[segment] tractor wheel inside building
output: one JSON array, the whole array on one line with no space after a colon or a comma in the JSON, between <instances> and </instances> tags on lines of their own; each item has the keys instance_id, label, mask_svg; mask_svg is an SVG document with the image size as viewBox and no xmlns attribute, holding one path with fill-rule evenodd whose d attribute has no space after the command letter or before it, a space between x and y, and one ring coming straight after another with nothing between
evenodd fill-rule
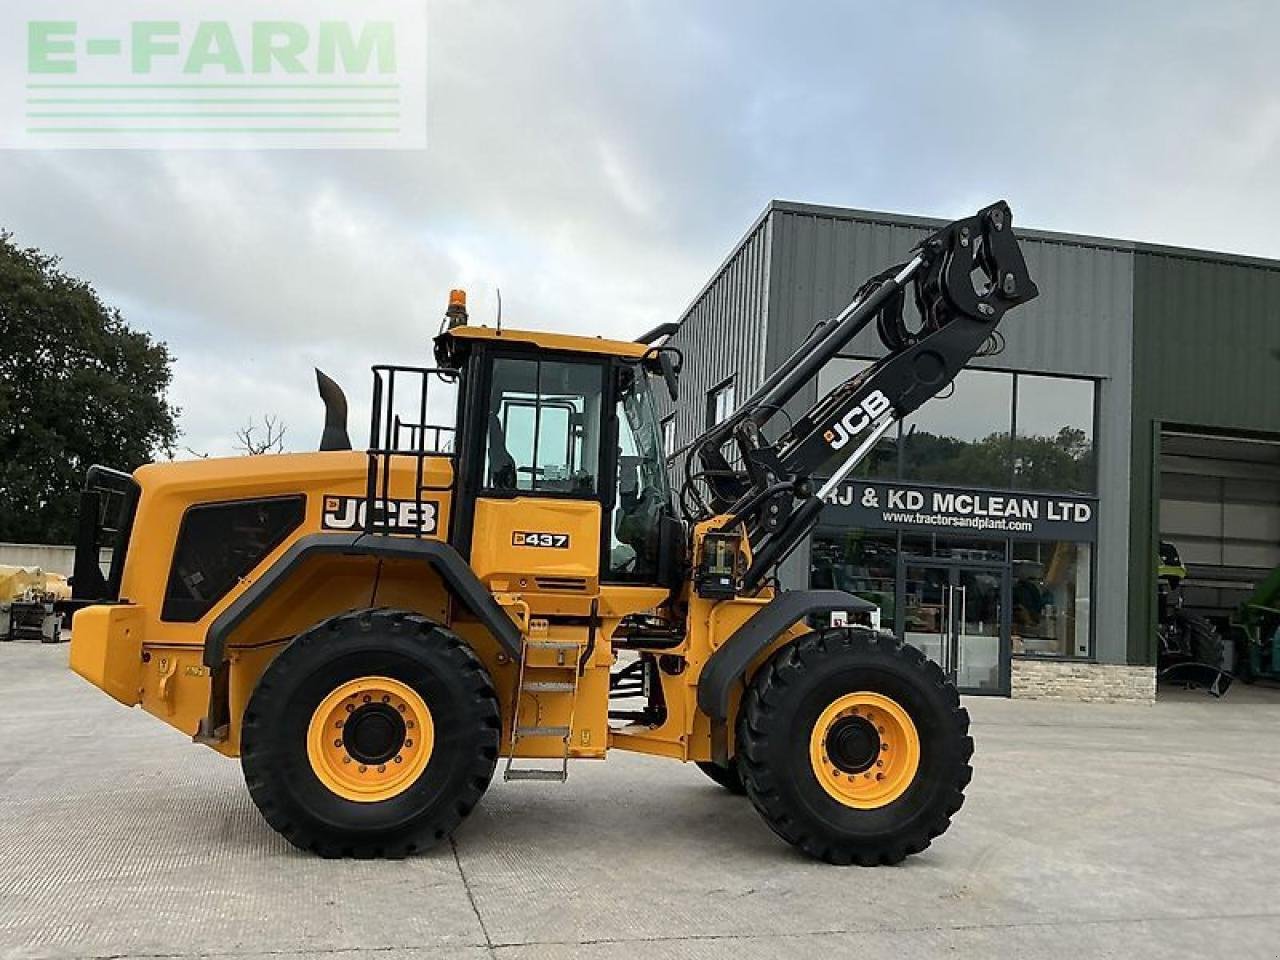
<instances>
[{"instance_id":1,"label":"tractor wheel inside building","mask_svg":"<svg viewBox=\"0 0 1280 960\"><path fill-rule=\"evenodd\" d=\"M776 833L810 855L834 864L889 865L923 850L948 827L971 776L972 739L968 735L968 715L941 669L914 647L903 645L891 636L857 628L837 628L808 634L779 651L755 676L738 715L737 766L753 804Z\"/></svg>"},{"instance_id":2,"label":"tractor wheel inside building","mask_svg":"<svg viewBox=\"0 0 1280 960\"><path fill-rule=\"evenodd\" d=\"M708 778L735 795L745 795L746 789L743 783L735 761L731 761L727 767L711 762L699 762L695 764Z\"/></svg>"},{"instance_id":3,"label":"tractor wheel inside building","mask_svg":"<svg viewBox=\"0 0 1280 960\"><path fill-rule=\"evenodd\" d=\"M1225 668L1225 642L1223 637L1211 622L1202 617L1183 615L1181 627L1189 639L1188 645L1193 660L1210 666L1216 669Z\"/></svg>"},{"instance_id":4,"label":"tractor wheel inside building","mask_svg":"<svg viewBox=\"0 0 1280 960\"><path fill-rule=\"evenodd\" d=\"M428 847L446 837L473 808L489 785L497 759L500 730L499 706L487 671L467 645L452 632L418 615L394 610L366 610L334 617L297 636L262 674L246 709L242 729L242 766L251 796L269 824L297 846L327 856L400 857Z\"/></svg>"}]
</instances>

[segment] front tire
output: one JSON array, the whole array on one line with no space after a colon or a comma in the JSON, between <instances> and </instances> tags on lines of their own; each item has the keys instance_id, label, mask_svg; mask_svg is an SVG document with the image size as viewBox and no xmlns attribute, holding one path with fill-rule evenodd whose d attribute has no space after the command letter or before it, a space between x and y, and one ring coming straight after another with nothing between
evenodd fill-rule
<instances>
[{"instance_id":1,"label":"front tire","mask_svg":"<svg viewBox=\"0 0 1280 960\"><path fill-rule=\"evenodd\" d=\"M774 832L809 855L833 864L890 865L921 851L947 829L971 777L972 740L968 735L968 715L940 668L918 650L887 635L856 628L839 628L807 634L781 650L757 674L740 708L737 734L738 768L752 803Z\"/></svg>"},{"instance_id":2,"label":"front tire","mask_svg":"<svg viewBox=\"0 0 1280 960\"><path fill-rule=\"evenodd\" d=\"M328 857L400 857L428 847L445 838L473 808L487 788L496 764L500 731L499 707L488 672L464 642L449 630L415 614L390 610L366 610L334 617L301 634L264 671L250 699L242 724L241 763L251 796L269 824L297 847Z\"/></svg>"}]
</instances>

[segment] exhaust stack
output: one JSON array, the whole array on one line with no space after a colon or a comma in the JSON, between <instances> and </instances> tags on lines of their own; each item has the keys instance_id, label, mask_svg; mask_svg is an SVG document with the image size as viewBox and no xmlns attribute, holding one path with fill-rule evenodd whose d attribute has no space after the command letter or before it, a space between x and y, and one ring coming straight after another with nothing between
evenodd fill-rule
<instances>
[{"instance_id":1,"label":"exhaust stack","mask_svg":"<svg viewBox=\"0 0 1280 960\"><path fill-rule=\"evenodd\" d=\"M352 446L347 429L348 407L347 400L340 386L332 379L317 368L315 370L318 389L325 406L325 423L319 446L320 451L352 450Z\"/></svg>"}]
</instances>

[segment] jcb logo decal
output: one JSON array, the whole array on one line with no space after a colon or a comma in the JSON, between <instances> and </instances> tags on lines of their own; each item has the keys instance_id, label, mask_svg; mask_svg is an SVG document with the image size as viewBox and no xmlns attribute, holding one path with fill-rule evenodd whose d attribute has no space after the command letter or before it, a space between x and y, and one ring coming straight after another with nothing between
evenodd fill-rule
<instances>
[{"instance_id":1,"label":"jcb logo decal","mask_svg":"<svg viewBox=\"0 0 1280 960\"><path fill-rule=\"evenodd\" d=\"M396 499L374 500L373 526L391 533L421 534L427 535L436 533L438 524L439 506L437 501L423 501ZM325 495L321 529L348 531L365 529L367 512L367 500L361 497Z\"/></svg>"},{"instance_id":2,"label":"jcb logo decal","mask_svg":"<svg viewBox=\"0 0 1280 960\"><path fill-rule=\"evenodd\" d=\"M855 436L865 430L870 423L878 419L891 406L884 394L877 390L868 395L863 401L823 434L824 439L833 450L840 450Z\"/></svg>"},{"instance_id":3,"label":"jcb logo decal","mask_svg":"<svg viewBox=\"0 0 1280 960\"><path fill-rule=\"evenodd\" d=\"M545 548L568 549L570 542L569 534L558 533L517 531L512 533L512 546L519 547L538 547Z\"/></svg>"}]
</instances>

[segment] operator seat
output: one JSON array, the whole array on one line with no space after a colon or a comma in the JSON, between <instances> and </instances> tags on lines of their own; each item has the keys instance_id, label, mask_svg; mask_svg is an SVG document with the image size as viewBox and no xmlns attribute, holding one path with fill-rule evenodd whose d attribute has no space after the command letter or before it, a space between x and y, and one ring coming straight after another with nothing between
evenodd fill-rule
<instances>
[{"instance_id":1,"label":"operator seat","mask_svg":"<svg viewBox=\"0 0 1280 960\"><path fill-rule=\"evenodd\" d=\"M506 446L504 433L501 422L496 414L491 414L488 427L488 486L493 489L512 490L517 489L517 474L515 461Z\"/></svg>"}]
</instances>

